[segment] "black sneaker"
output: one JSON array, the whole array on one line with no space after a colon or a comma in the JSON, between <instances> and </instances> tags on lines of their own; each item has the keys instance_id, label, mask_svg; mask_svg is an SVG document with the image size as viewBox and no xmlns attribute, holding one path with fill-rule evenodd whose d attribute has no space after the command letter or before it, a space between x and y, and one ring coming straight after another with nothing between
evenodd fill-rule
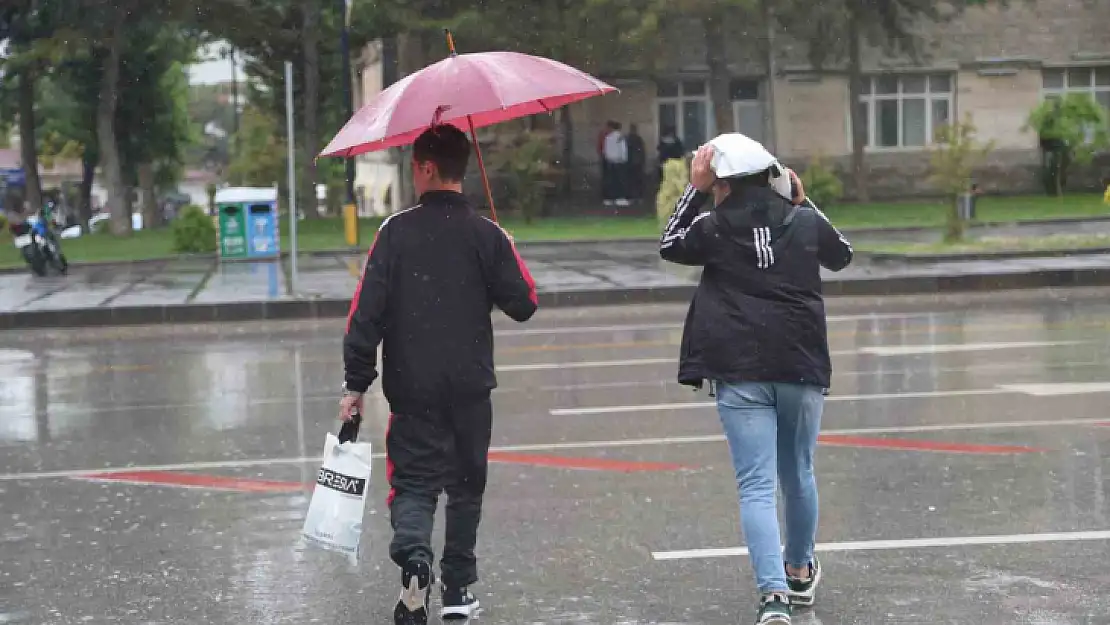
<instances>
[{"instance_id":1,"label":"black sneaker","mask_svg":"<svg viewBox=\"0 0 1110 625\"><path fill-rule=\"evenodd\" d=\"M803 607L809 607L814 605L816 589L821 579L822 570L816 555L809 566L810 574L808 578L804 580L787 575L787 582L789 589L788 595L792 605Z\"/></svg>"},{"instance_id":2,"label":"black sneaker","mask_svg":"<svg viewBox=\"0 0 1110 625\"><path fill-rule=\"evenodd\" d=\"M791 617L792 615L790 601L785 593L775 593L761 598L760 607L757 618L756 625L791 625L792 621Z\"/></svg>"},{"instance_id":3,"label":"black sneaker","mask_svg":"<svg viewBox=\"0 0 1110 625\"><path fill-rule=\"evenodd\" d=\"M402 590L394 612L394 625L428 625L428 608L433 580L431 565L427 562L419 560L414 560L407 563L402 570Z\"/></svg>"},{"instance_id":4,"label":"black sneaker","mask_svg":"<svg viewBox=\"0 0 1110 625\"><path fill-rule=\"evenodd\" d=\"M444 586L442 594L442 602L443 606L440 613L441 617L445 619L466 619L477 614L480 604L478 600L466 587L456 588L451 588Z\"/></svg>"}]
</instances>

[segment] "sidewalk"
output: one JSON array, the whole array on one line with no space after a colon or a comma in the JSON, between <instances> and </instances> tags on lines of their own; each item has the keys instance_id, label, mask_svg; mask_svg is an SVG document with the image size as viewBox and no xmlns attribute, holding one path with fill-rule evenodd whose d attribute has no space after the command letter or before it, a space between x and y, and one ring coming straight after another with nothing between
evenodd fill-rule
<instances>
[{"instance_id":1,"label":"sidewalk","mask_svg":"<svg viewBox=\"0 0 1110 625\"><path fill-rule=\"evenodd\" d=\"M221 263L209 260L185 260L151 264L75 268L70 276L41 279L27 274L0 275L0 327L111 325L134 323L186 322L338 316L346 314L364 256L337 254L299 258L296 294L291 289L289 260L252 263ZM543 307L683 301L691 297L699 271L662 262L654 242L521 245L521 251L537 281ZM983 290L1110 285L1110 253L1069 257L900 264L872 263L862 257L842 273L825 273L825 293L830 296L875 296Z\"/></svg>"}]
</instances>

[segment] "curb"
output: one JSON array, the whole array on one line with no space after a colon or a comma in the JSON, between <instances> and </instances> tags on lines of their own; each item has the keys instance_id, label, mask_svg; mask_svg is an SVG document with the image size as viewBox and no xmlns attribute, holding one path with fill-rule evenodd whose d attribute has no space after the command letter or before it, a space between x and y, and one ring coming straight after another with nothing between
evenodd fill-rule
<instances>
[{"instance_id":1,"label":"curb","mask_svg":"<svg viewBox=\"0 0 1110 625\"><path fill-rule=\"evenodd\" d=\"M858 256L877 263L894 263L915 264L949 262L991 261L1002 260L1036 258L1051 258L1110 254L1110 247L1096 247L1098 248L1029 250L941 254L906 254L879 252L856 251Z\"/></svg>"},{"instance_id":2,"label":"curb","mask_svg":"<svg viewBox=\"0 0 1110 625\"><path fill-rule=\"evenodd\" d=\"M174 324L340 318L349 314L349 299L291 300L176 305L84 308L0 313L0 329L64 328L163 324ZM995 274L912 276L890 278L831 280L823 283L826 297L867 297L1023 290L1047 288L1098 287L1110 285L1110 268L1079 268ZM647 304L686 303L693 297L696 285L600 290L585 290L539 293L540 308L560 308Z\"/></svg>"},{"instance_id":3,"label":"curb","mask_svg":"<svg viewBox=\"0 0 1110 625\"><path fill-rule=\"evenodd\" d=\"M131 260L74 262L70 264L70 268L141 267L177 261L198 260L218 261L218 254L190 254ZM530 246L551 247L640 243L653 244L658 242L658 236L648 237L630 237L518 241L519 246L524 249ZM1100 223L1110 221L1110 215L1096 215L1084 217L1053 218L1004 222L974 222L969 229L1073 224L1088 222ZM913 226L909 227L875 228L846 228L841 230L846 236L892 234L909 234L938 231L942 226ZM1067 253L1083 253L1070 250L1062 250L1057 253L1044 253L1016 256L988 255L980 258L958 255L939 255L929 260L983 260L1009 258L1020 258L1036 256L1055 256ZM365 254L368 248L357 247L307 251L297 255L311 257ZM902 255L877 253L869 256L876 260L902 260L913 261L903 257L920 257L923 263L927 255ZM24 267L0 267L0 275L21 274L28 270ZM265 262L273 258L255 258L224 261L238 263ZM289 251L282 251L280 257L284 259L290 256Z\"/></svg>"}]
</instances>

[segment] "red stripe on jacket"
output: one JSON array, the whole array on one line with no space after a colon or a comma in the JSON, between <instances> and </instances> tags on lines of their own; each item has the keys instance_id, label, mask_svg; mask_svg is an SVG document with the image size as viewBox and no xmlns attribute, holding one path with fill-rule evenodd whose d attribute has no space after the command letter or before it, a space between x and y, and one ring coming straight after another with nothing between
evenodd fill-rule
<instances>
[{"instance_id":1,"label":"red stripe on jacket","mask_svg":"<svg viewBox=\"0 0 1110 625\"><path fill-rule=\"evenodd\" d=\"M357 310L360 297L367 268L369 267L370 260L378 241L380 230L375 236L367 255L366 265L360 277L351 302L347 319L346 331L349 332L352 319Z\"/></svg>"},{"instance_id":2,"label":"red stripe on jacket","mask_svg":"<svg viewBox=\"0 0 1110 625\"><path fill-rule=\"evenodd\" d=\"M533 304L538 305L538 297L536 283L527 266L517 250L514 242L510 238L510 245L519 268L522 275L529 288L529 297Z\"/></svg>"}]
</instances>

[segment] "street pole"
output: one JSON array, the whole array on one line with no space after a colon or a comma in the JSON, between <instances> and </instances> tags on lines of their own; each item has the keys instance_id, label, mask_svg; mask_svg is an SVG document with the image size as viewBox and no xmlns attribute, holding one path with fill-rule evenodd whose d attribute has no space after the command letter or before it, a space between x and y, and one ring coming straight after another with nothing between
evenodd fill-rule
<instances>
[{"instance_id":1,"label":"street pole","mask_svg":"<svg viewBox=\"0 0 1110 625\"><path fill-rule=\"evenodd\" d=\"M342 84L346 117L348 121L354 114L350 45L349 38L350 8L349 3L354 0L338 0L343 16L343 24L341 34ZM359 235L357 203L355 193L355 161L353 157L349 157L345 159L346 183L346 199L344 208L347 239L348 246L355 247L359 246Z\"/></svg>"},{"instance_id":2,"label":"street pole","mask_svg":"<svg viewBox=\"0 0 1110 625\"><path fill-rule=\"evenodd\" d=\"M297 230L298 220L296 200L296 171L294 128L293 70L292 63L287 61L285 65L287 134L288 162L288 188L290 220L290 290L295 297L297 294Z\"/></svg>"}]
</instances>

